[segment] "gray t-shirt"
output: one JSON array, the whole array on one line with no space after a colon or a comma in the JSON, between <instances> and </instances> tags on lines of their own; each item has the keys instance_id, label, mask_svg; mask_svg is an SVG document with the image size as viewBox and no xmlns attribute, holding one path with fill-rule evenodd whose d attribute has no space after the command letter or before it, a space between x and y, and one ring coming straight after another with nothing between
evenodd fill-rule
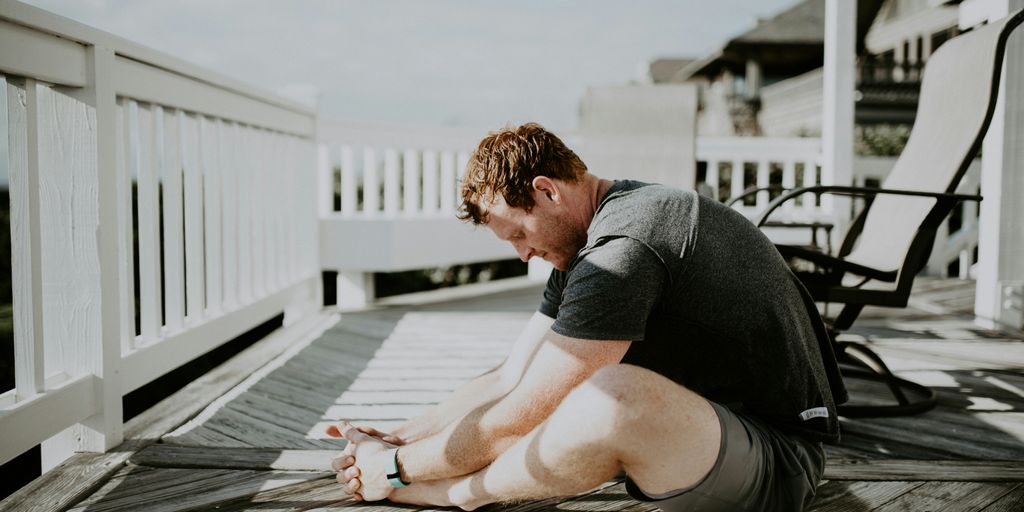
<instances>
[{"instance_id":1,"label":"gray t-shirt","mask_svg":"<svg viewBox=\"0 0 1024 512\"><path fill-rule=\"evenodd\" d=\"M565 272L552 271L539 312L555 319L552 329L558 334L581 339L634 341L622 362L651 369L713 401L754 416L781 429L828 442L839 439L835 403L847 400L827 334L812 300L772 244L749 220L730 208L692 192L632 181L617 181L600 203L588 232L588 240Z\"/></svg>"}]
</instances>

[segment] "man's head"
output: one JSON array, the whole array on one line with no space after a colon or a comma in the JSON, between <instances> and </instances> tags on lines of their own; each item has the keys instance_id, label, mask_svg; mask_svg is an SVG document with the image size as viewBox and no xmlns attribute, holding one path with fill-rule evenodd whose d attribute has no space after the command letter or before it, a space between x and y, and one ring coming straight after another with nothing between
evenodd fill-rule
<instances>
[{"instance_id":1,"label":"man's head","mask_svg":"<svg viewBox=\"0 0 1024 512\"><path fill-rule=\"evenodd\" d=\"M514 128L507 128L490 134L482 140L469 161L461 187L463 201L458 218L487 226L498 236L512 243L524 262L533 256L540 256L563 270L586 242L586 229L590 219L580 209L579 185L585 181L587 167L558 137L536 124L530 123Z\"/></svg>"}]
</instances>

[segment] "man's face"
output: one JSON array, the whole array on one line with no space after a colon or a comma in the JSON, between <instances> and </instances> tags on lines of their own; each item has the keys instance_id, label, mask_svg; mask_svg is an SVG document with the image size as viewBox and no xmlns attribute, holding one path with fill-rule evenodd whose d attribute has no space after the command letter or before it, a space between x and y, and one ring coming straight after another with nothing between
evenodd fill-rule
<instances>
[{"instance_id":1,"label":"man's face","mask_svg":"<svg viewBox=\"0 0 1024 512\"><path fill-rule=\"evenodd\" d=\"M528 212L521 208L509 207L501 197L495 198L487 207L487 225L500 239L508 241L513 245L521 260L525 262L532 257L539 257L553 264L555 268L562 271L566 270L573 259L586 242L586 228L579 228L556 196L553 200L545 191L534 191L535 206Z\"/></svg>"}]
</instances>

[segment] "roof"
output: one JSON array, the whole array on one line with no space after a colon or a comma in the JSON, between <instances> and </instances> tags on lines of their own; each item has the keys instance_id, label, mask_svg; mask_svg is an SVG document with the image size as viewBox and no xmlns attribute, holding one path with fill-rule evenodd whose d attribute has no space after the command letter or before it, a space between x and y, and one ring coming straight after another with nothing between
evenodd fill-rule
<instances>
[{"instance_id":1,"label":"roof","mask_svg":"<svg viewBox=\"0 0 1024 512\"><path fill-rule=\"evenodd\" d=\"M677 80L690 78L695 75L714 75L724 68L740 71L748 59L759 61L765 73L787 76L794 76L821 66L823 62L825 11L825 0L802 0L786 10L766 20L760 20L756 26L726 42L721 49L691 63L680 70L676 76ZM863 38L882 5L883 0L859 0L857 7L857 32L858 50L862 47Z\"/></svg>"},{"instance_id":2,"label":"roof","mask_svg":"<svg viewBox=\"0 0 1024 512\"><path fill-rule=\"evenodd\" d=\"M656 84L670 82L677 73L686 66L698 59L693 58L660 58L650 62L648 71L651 78L652 82Z\"/></svg>"},{"instance_id":3,"label":"roof","mask_svg":"<svg viewBox=\"0 0 1024 512\"><path fill-rule=\"evenodd\" d=\"M804 0L785 11L768 20L759 20L758 24L752 29L731 40L730 44L744 43L751 44L776 43L804 43L821 44L824 39L825 0Z\"/></svg>"}]
</instances>

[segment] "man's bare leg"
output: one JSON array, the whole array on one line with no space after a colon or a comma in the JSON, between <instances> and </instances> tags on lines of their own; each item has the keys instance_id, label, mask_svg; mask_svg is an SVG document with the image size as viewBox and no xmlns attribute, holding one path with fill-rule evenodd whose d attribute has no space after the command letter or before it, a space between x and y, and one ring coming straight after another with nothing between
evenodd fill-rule
<instances>
[{"instance_id":1,"label":"man's bare leg","mask_svg":"<svg viewBox=\"0 0 1024 512\"><path fill-rule=\"evenodd\" d=\"M390 499L404 503L459 506L468 510L490 503L573 495L596 487L624 469L639 487L648 493L661 494L696 484L710 471L718 456L721 434L719 419L709 403L698 395L651 371L628 365L613 365L601 369L593 377L576 388L547 420L519 441L487 467L472 475L443 481L421 482L394 492Z\"/></svg>"}]
</instances>

